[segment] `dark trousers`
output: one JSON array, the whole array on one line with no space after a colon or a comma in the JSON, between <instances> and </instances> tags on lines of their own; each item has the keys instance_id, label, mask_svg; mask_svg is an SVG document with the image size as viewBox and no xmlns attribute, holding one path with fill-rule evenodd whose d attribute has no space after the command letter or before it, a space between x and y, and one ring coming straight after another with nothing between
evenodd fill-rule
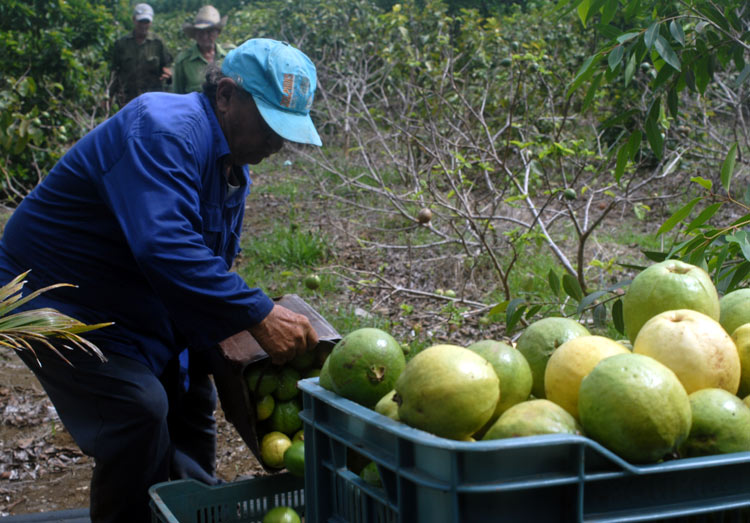
<instances>
[{"instance_id":1,"label":"dark trousers","mask_svg":"<svg viewBox=\"0 0 750 523\"><path fill-rule=\"evenodd\" d=\"M190 389L186 393L180 386L177 361L168 367L161 379L141 362L108 352L106 362L77 350L60 349L74 366L68 365L46 348L37 346L36 351L42 366L29 351L18 351L19 356L36 375L55 407L63 423L83 452L94 458L95 464L91 482L90 501L90 515L93 523L127 522L134 523L150 521L148 488L153 484L171 479L195 478L210 484L215 484L216 423L213 415L216 405L216 391L206 372L190 372Z\"/></svg>"}]
</instances>

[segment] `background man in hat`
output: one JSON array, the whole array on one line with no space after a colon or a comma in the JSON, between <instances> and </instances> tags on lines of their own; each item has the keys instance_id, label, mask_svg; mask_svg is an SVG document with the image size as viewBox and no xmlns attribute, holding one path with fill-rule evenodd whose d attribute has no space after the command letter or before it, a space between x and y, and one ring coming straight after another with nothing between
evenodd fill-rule
<instances>
[{"instance_id":1,"label":"background man in hat","mask_svg":"<svg viewBox=\"0 0 750 523\"><path fill-rule=\"evenodd\" d=\"M221 17L219 11L211 5L207 5L200 8L192 23L187 22L183 26L184 33L190 38L196 40L194 44L180 53L175 62L173 91L180 94L201 90L205 77L206 66L214 62L220 62L227 53L216 41L227 20L227 16Z\"/></svg>"},{"instance_id":2,"label":"background man in hat","mask_svg":"<svg viewBox=\"0 0 750 523\"><path fill-rule=\"evenodd\" d=\"M163 41L157 36L149 32L155 14L151 6L141 2L135 6L133 16L133 31L117 40L114 45L111 68L114 75L114 79L111 92L121 107L137 96L145 92L165 90L165 83L171 81L172 73L170 68L172 57Z\"/></svg>"},{"instance_id":3,"label":"background man in hat","mask_svg":"<svg viewBox=\"0 0 750 523\"><path fill-rule=\"evenodd\" d=\"M24 295L56 282L76 284L48 292L31 301L27 308L51 307L87 323L115 323L83 335L102 350L107 361L59 346L72 367L43 347L17 354L37 376L76 443L95 460L90 493L91 522L150 522L148 487L167 479L192 478L215 484L215 413L217 394L209 375L212 362L227 356L222 342L248 330L275 363L283 363L315 347L318 337L307 318L274 303L261 289L249 286L231 267L238 252L245 202L251 183L247 164L257 164L280 150L285 141L322 145L309 114L317 84L316 68L305 54L284 42L253 38L228 53L220 69L212 65L202 94L144 93L77 142L14 211L0 241L0 285L29 269ZM235 361L250 358L251 348L243 345L231 352ZM179 374L186 362L187 380Z\"/></svg>"}]
</instances>

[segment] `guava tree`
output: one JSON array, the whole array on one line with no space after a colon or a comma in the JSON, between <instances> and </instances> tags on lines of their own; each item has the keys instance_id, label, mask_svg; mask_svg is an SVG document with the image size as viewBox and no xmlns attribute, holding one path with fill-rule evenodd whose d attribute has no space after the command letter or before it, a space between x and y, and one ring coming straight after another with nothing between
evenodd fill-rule
<instances>
[{"instance_id":1,"label":"guava tree","mask_svg":"<svg viewBox=\"0 0 750 523\"><path fill-rule=\"evenodd\" d=\"M450 285L468 314L502 313L510 328L524 318L566 305L527 298L539 288L551 286L563 303L570 294L580 299L594 280L610 283L610 260L604 248L592 252L594 232L615 209L643 207L639 192L662 179L663 169L654 169L630 185L620 187L608 174L614 162L610 146L590 121L575 123L584 96L567 97L566 87L585 58L590 37L568 19L556 20L540 9L528 12L518 9L501 18L485 17L470 9L451 17L443 2L428 2L422 9L413 2L400 3L387 13L377 13L367 2L351 3L306 1L283 17L288 2L277 3L271 23L258 26L264 34L287 39L310 52L317 64L321 86L313 118L324 131L328 146L318 155L309 155L329 175L319 189L333 201L352 206L351 224L391 231L387 242L359 233L356 240L366 248L394 253L412 267L425 266L418 260L430 259L439 278L428 289L416 274L408 288L393 284L387 273L373 278L390 292L436 297L438 287ZM547 277L525 261L546 246L562 268ZM234 16L251 22L263 18L257 10L244 10ZM431 208L432 220L420 221L419 210ZM610 96L593 101L604 106L616 97Z\"/></svg>"},{"instance_id":2,"label":"guava tree","mask_svg":"<svg viewBox=\"0 0 750 523\"><path fill-rule=\"evenodd\" d=\"M647 253L654 261L676 256L710 270L720 292L727 292L742 284L750 271L750 242L746 230L750 220L750 192L745 185L731 184L733 177L747 176L750 141L748 90L750 74L750 4L743 0L683 0L679 1L655 0L561 0L558 6L561 10L576 10L583 25L593 26L603 41L595 53L589 56L579 69L568 91L585 90L587 100L612 84L629 85L641 71L648 71L650 77L639 104L633 104L619 115L602 122L602 126L615 129L616 163L613 175L619 184L634 160L648 153L660 158L670 155L680 159L680 167L689 163L702 174L692 177L686 204L677 208L658 230L659 235L677 232L674 239L663 252Z\"/></svg>"}]
</instances>

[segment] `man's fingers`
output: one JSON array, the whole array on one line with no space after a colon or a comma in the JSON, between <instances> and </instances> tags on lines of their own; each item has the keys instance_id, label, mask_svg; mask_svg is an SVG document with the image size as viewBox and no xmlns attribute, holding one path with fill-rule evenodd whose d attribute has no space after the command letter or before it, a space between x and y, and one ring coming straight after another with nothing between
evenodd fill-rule
<instances>
[{"instance_id":1,"label":"man's fingers","mask_svg":"<svg viewBox=\"0 0 750 523\"><path fill-rule=\"evenodd\" d=\"M312 327L307 331L307 350L313 350L317 345L319 341L318 335Z\"/></svg>"}]
</instances>

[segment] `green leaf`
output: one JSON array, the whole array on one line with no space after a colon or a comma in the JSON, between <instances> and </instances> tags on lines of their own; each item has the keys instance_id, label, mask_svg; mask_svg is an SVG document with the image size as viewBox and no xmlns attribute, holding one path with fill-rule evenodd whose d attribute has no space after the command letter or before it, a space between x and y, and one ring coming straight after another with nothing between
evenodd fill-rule
<instances>
[{"instance_id":1,"label":"green leaf","mask_svg":"<svg viewBox=\"0 0 750 523\"><path fill-rule=\"evenodd\" d=\"M672 36L681 46L685 46L685 36L682 27L676 20L672 20L669 25L669 29Z\"/></svg>"},{"instance_id":2,"label":"green leaf","mask_svg":"<svg viewBox=\"0 0 750 523\"><path fill-rule=\"evenodd\" d=\"M550 288L555 296L559 296L560 288L560 282L558 277L554 270L550 269L548 276L548 281Z\"/></svg>"},{"instance_id":3,"label":"green leaf","mask_svg":"<svg viewBox=\"0 0 750 523\"><path fill-rule=\"evenodd\" d=\"M726 241L734 243L738 245L743 255L746 260L750 260L750 243L747 232L743 231L738 231L733 234L726 236Z\"/></svg>"},{"instance_id":4,"label":"green leaf","mask_svg":"<svg viewBox=\"0 0 750 523\"><path fill-rule=\"evenodd\" d=\"M738 266L732 279L727 287L726 292L731 292L740 282L744 281L746 277L750 271L750 263L744 262Z\"/></svg>"},{"instance_id":5,"label":"green leaf","mask_svg":"<svg viewBox=\"0 0 750 523\"><path fill-rule=\"evenodd\" d=\"M609 24L613 19L617 11L619 4L619 0L607 0L601 12L601 24Z\"/></svg>"},{"instance_id":6,"label":"green leaf","mask_svg":"<svg viewBox=\"0 0 750 523\"><path fill-rule=\"evenodd\" d=\"M598 89L604 74L600 73L596 75L591 83L584 99L581 106L581 111L584 111L588 108L592 101L594 96ZM571 150L571 155L573 152Z\"/></svg>"},{"instance_id":7,"label":"green leaf","mask_svg":"<svg viewBox=\"0 0 750 523\"><path fill-rule=\"evenodd\" d=\"M630 161L634 161L639 150L642 140L643 136L641 130L635 130L630 136L628 140L627 145L629 153L629 157Z\"/></svg>"},{"instance_id":8,"label":"green leaf","mask_svg":"<svg viewBox=\"0 0 750 523\"><path fill-rule=\"evenodd\" d=\"M652 251L644 251L643 254L646 258L657 263L663 261L668 258L666 254L662 252ZM636 268L636 267L625 265L627 264L620 264L626 268ZM644 269L640 266L640 270Z\"/></svg>"},{"instance_id":9,"label":"green leaf","mask_svg":"<svg viewBox=\"0 0 750 523\"><path fill-rule=\"evenodd\" d=\"M593 66L602 58L602 53L598 53L586 59L579 69L567 92L567 96L570 96L581 84L589 79L593 75L594 71Z\"/></svg>"},{"instance_id":10,"label":"green leaf","mask_svg":"<svg viewBox=\"0 0 750 523\"><path fill-rule=\"evenodd\" d=\"M591 5L589 0L582 0L577 7L577 12L582 23L585 28L588 17L589 10Z\"/></svg>"},{"instance_id":11,"label":"green leaf","mask_svg":"<svg viewBox=\"0 0 750 523\"><path fill-rule=\"evenodd\" d=\"M697 183L706 189L710 191L712 188L713 184L711 180L706 179L702 177L696 176L698 177L693 177L690 181Z\"/></svg>"},{"instance_id":12,"label":"green leaf","mask_svg":"<svg viewBox=\"0 0 750 523\"><path fill-rule=\"evenodd\" d=\"M623 334L625 333L624 325L622 300L618 299L613 303L612 308L612 317L614 326L617 331Z\"/></svg>"},{"instance_id":13,"label":"green leaf","mask_svg":"<svg viewBox=\"0 0 750 523\"><path fill-rule=\"evenodd\" d=\"M563 289L565 290L566 294L577 301L581 301L584 297L583 292L579 283L577 279L570 274L568 273L563 275L562 282Z\"/></svg>"},{"instance_id":14,"label":"green leaf","mask_svg":"<svg viewBox=\"0 0 750 523\"><path fill-rule=\"evenodd\" d=\"M525 312L524 316L528 321L532 318L541 310L542 306L538 304L531 307Z\"/></svg>"},{"instance_id":15,"label":"green leaf","mask_svg":"<svg viewBox=\"0 0 750 523\"><path fill-rule=\"evenodd\" d=\"M663 148L663 138L655 117L649 117L645 123L645 128L648 141L653 152L658 158L662 158Z\"/></svg>"},{"instance_id":16,"label":"green leaf","mask_svg":"<svg viewBox=\"0 0 750 523\"><path fill-rule=\"evenodd\" d=\"M488 314L489 316L493 316L501 314L506 311L508 306L510 302L507 300L498 303L489 310Z\"/></svg>"},{"instance_id":17,"label":"green leaf","mask_svg":"<svg viewBox=\"0 0 750 523\"><path fill-rule=\"evenodd\" d=\"M712 77L712 74L710 66L710 57L703 57L698 60L693 68L693 73L695 77L695 85L697 89L701 94L705 94L705 91Z\"/></svg>"},{"instance_id":18,"label":"green leaf","mask_svg":"<svg viewBox=\"0 0 750 523\"><path fill-rule=\"evenodd\" d=\"M699 227L702 225L714 215L722 205L722 203L716 203L711 205L702 211L688 226L685 231L686 234Z\"/></svg>"},{"instance_id":19,"label":"green leaf","mask_svg":"<svg viewBox=\"0 0 750 523\"><path fill-rule=\"evenodd\" d=\"M729 189L736 162L737 148L738 145L736 141L730 148L728 153L722 165L721 172L721 179L722 185L727 193L729 193Z\"/></svg>"},{"instance_id":20,"label":"green leaf","mask_svg":"<svg viewBox=\"0 0 750 523\"><path fill-rule=\"evenodd\" d=\"M617 37L616 41L621 44L631 40L636 37L640 36L641 32L639 31L631 31L633 32L624 33L621 35Z\"/></svg>"},{"instance_id":21,"label":"green leaf","mask_svg":"<svg viewBox=\"0 0 750 523\"><path fill-rule=\"evenodd\" d=\"M673 229L676 225L687 217L691 212L693 208L702 198L699 197L692 200L677 211L666 221L662 225L658 230L656 234L657 237Z\"/></svg>"},{"instance_id":22,"label":"green leaf","mask_svg":"<svg viewBox=\"0 0 750 523\"><path fill-rule=\"evenodd\" d=\"M667 94L667 105L672 116L676 118L678 117L678 95L676 86L672 86L669 90Z\"/></svg>"},{"instance_id":23,"label":"green leaf","mask_svg":"<svg viewBox=\"0 0 750 523\"><path fill-rule=\"evenodd\" d=\"M735 84L738 88L750 75L750 64L746 64L741 72L738 76L735 82Z\"/></svg>"},{"instance_id":24,"label":"green leaf","mask_svg":"<svg viewBox=\"0 0 750 523\"><path fill-rule=\"evenodd\" d=\"M725 244L721 250L715 258L715 262L714 281L718 282L722 281L721 274L724 265L724 261L729 253L730 249L730 244ZM724 293L726 289L722 289L721 292Z\"/></svg>"},{"instance_id":25,"label":"green leaf","mask_svg":"<svg viewBox=\"0 0 750 523\"><path fill-rule=\"evenodd\" d=\"M657 35L654 46L658 54L671 66L679 72L681 69L681 65L678 57L667 40L660 35Z\"/></svg>"},{"instance_id":26,"label":"green leaf","mask_svg":"<svg viewBox=\"0 0 750 523\"><path fill-rule=\"evenodd\" d=\"M606 326L607 314L607 310L604 304L598 304L593 310L593 315L594 325L600 328Z\"/></svg>"},{"instance_id":27,"label":"green leaf","mask_svg":"<svg viewBox=\"0 0 750 523\"><path fill-rule=\"evenodd\" d=\"M654 43L657 33L658 35L658 30L659 22L657 21L651 24L644 34L644 43L647 50L650 50Z\"/></svg>"},{"instance_id":28,"label":"green leaf","mask_svg":"<svg viewBox=\"0 0 750 523\"><path fill-rule=\"evenodd\" d=\"M719 11L707 2L703 3L696 3L697 5L695 7L710 20L718 26L725 30L725 31L729 30L729 26L727 22L727 18Z\"/></svg>"},{"instance_id":29,"label":"green leaf","mask_svg":"<svg viewBox=\"0 0 750 523\"><path fill-rule=\"evenodd\" d=\"M506 312L506 330L511 331L515 325L520 319L526 307L523 303L524 303L524 298L513 298L508 305Z\"/></svg>"},{"instance_id":30,"label":"green leaf","mask_svg":"<svg viewBox=\"0 0 750 523\"><path fill-rule=\"evenodd\" d=\"M606 289L608 292L612 292L618 289L629 286L632 281L631 279L625 279L617 282L607 287Z\"/></svg>"},{"instance_id":31,"label":"green leaf","mask_svg":"<svg viewBox=\"0 0 750 523\"><path fill-rule=\"evenodd\" d=\"M632 80L635 73L636 63L636 57L635 53L631 53L630 58L629 56L628 62L625 68L625 85L628 86Z\"/></svg>"},{"instance_id":32,"label":"green leaf","mask_svg":"<svg viewBox=\"0 0 750 523\"><path fill-rule=\"evenodd\" d=\"M628 151L627 142L618 149L616 161L616 165L614 175L616 182L619 183L627 165L628 157Z\"/></svg>"},{"instance_id":33,"label":"green leaf","mask_svg":"<svg viewBox=\"0 0 750 523\"><path fill-rule=\"evenodd\" d=\"M592 293L583 298L579 303L577 310L577 314L581 314L585 309L591 305L601 297L607 294L609 292L605 290L600 290Z\"/></svg>"},{"instance_id":34,"label":"green leaf","mask_svg":"<svg viewBox=\"0 0 750 523\"><path fill-rule=\"evenodd\" d=\"M624 49L622 45L617 45L608 55L608 63L610 70L614 71L620 63L624 55Z\"/></svg>"}]
</instances>

